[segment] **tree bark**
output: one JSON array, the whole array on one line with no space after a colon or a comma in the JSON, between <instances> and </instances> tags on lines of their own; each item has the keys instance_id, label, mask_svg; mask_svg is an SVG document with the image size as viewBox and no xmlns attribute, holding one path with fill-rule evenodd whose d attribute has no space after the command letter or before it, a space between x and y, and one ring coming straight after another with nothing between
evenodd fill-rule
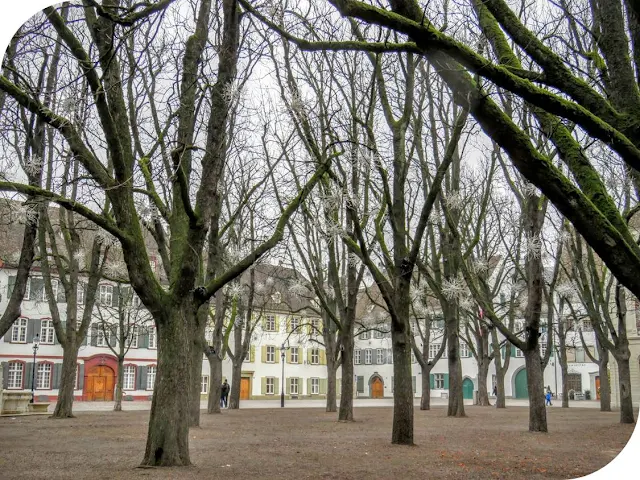
<instances>
[{"instance_id":1,"label":"tree bark","mask_svg":"<svg viewBox=\"0 0 640 480\"><path fill-rule=\"evenodd\" d=\"M398 328L406 328L406 325L399 325L395 322L392 322L392 333L394 384L394 409L392 433L392 444L413 445L413 426L414 422L413 413L413 389L411 375L410 342L407 332ZM408 308L398 308L398 310L408 310ZM409 302L403 302L408 306Z\"/></svg>"},{"instance_id":2,"label":"tree bark","mask_svg":"<svg viewBox=\"0 0 640 480\"><path fill-rule=\"evenodd\" d=\"M482 360L482 362L478 362L478 404L481 406L491 406L489 399L489 395L487 387L488 370L491 362L489 358L486 355Z\"/></svg>"},{"instance_id":3,"label":"tree bark","mask_svg":"<svg viewBox=\"0 0 640 480\"><path fill-rule=\"evenodd\" d=\"M530 407L529 408L529 431L536 432L547 432L547 425L546 410L544 396L544 382L540 355L538 349L526 350L523 352L525 357L525 366L527 374L528 391Z\"/></svg>"},{"instance_id":4,"label":"tree bark","mask_svg":"<svg viewBox=\"0 0 640 480\"><path fill-rule=\"evenodd\" d=\"M337 382L336 371L337 369L335 360L329 359L329 355L327 353L327 372L328 376L327 381L326 412L337 412Z\"/></svg>"},{"instance_id":5,"label":"tree bark","mask_svg":"<svg viewBox=\"0 0 640 480\"><path fill-rule=\"evenodd\" d=\"M231 388L229 398L229 409L239 409L240 397L241 378L242 368L242 361L236 358L236 362L235 360L232 367L232 371Z\"/></svg>"},{"instance_id":6,"label":"tree bark","mask_svg":"<svg viewBox=\"0 0 640 480\"><path fill-rule=\"evenodd\" d=\"M606 349L602 348L600 354L599 370L600 384L600 410L606 412L611 412L611 389L608 368L609 358L609 354Z\"/></svg>"},{"instance_id":7,"label":"tree bark","mask_svg":"<svg viewBox=\"0 0 640 480\"><path fill-rule=\"evenodd\" d=\"M561 363L561 372L562 394L562 408L569 408L569 402L568 379L568 366L566 360L566 352L562 354L565 356L565 361Z\"/></svg>"},{"instance_id":8,"label":"tree bark","mask_svg":"<svg viewBox=\"0 0 640 480\"><path fill-rule=\"evenodd\" d=\"M615 356L618 366L618 377L620 397L620 423L630 424L635 423L631 391L630 369L629 360L629 351L627 347L622 355Z\"/></svg>"},{"instance_id":9,"label":"tree bark","mask_svg":"<svg viewBox=\"0 0 640 480\"><path fill-rule=\"evenodd\" d=\"M341 383L341 394L338 421L354 421L353 407L354 385L354 374L353 357L354 341L351 329L341 331L341 345L342 349L341 354L341 372L342 376Z\"/></svg>"},{"instance_id":10,"label":"tree bark","mask_svg":"<svg viewBox=\"0 0 640 480\"><path fill-rule=\"evenodd\" d=\"M141 465L156 466L186 466L191 464L189 452L189 407L191 366L190 359L190 329L184 326L189 319L187 312L190 305L175 304L169 307L166 317L157 322L158 330L158 364L156 381L153 395L145 455Z\"/></svg>"},{"instance_id":11,"label":"tree bark","mask_svg":"<svg viewBox=\"0 0 640 480\"><path fill-rule=\"evenodd\" d=\"M430 410L430 374L431 368L425 365L421 366L422 380L422 392L420 406L420 410Z\"/></svg>"},{"instance_id":12,"label":"tree bark","mask_svg":"<svg viewBox=\"0 0 640 480\"><path fill-rule=\"evenodd\" d=\"M211 374L207 413L212 414L221 413L220 405L222 378L222 363L217 352L208 356L210 368L210 376Z\"/></svg>"},{"instance_id":13,"label":"tree bark","mask_svg":"<svg viewBox=\"0 0 640 480\"><path fill-rule=\"evenodd\" d=\"M465 417L464 403L462 387L462 370L459 355L459 320L455 312L449 312L449 318L447 318L447 345L448 361L449 383L449 392L447 416L461 417Z\"/></svg>"},{"instance_id":14,"label":"tree bark","mask_svg":"<svg viewBox=\"0 0 640 480\"><path fill-rule=\"evenodd\" d=\"M115 396L114 411L122 411L123 386L124 368L124 356L118 356L118 369L116 383Z\"/></svg>"},{"instance_id":15,"label":"tree bark","mask_svg":"<svg viewBox=\"0 0 640 480\"><path fill-rule=\"evenodd\" d=\"M51 418L74 418L72 411L74 396L73 397L77 368L77 354L78 350L75 345L68 344L63 353L62 371L61 376L57 402Z\"/></svg>"}]
</instances>

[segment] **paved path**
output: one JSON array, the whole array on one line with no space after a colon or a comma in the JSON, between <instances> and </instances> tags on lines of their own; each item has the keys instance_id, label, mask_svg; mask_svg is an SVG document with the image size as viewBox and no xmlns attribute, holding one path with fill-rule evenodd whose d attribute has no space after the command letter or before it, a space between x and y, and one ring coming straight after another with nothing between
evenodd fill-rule
<instances>
[{"instance_id":1,"label":"paved path","mask_svg":"<svg viewBox=\"0 0 640 480\"><path fill-rule=\"evenodd\" d=\"M73 406L74 412L93 411L109 411L113 409L113 402L85 402L75 401ZM240 407L243 409L259 409L280 408L280 403L278 398L273 400L242 400ZM384 399L354 399L354 406L358 408L375 407L393 407L393 398L386 398ZM291 400L286 402L285 408L325 408L325 400ZM147 401L123 401L122 406L124 410L150 410L151 402ZM599 408L600 405L598 401L570 401L570 407L589 408ZM527 407L529 404L528 400L516 399L506 399L507 406L518 406ZM439 398L431 398L431 406L447 406L447 400ZM201 409L207 409L207 401L201 401ZM559 408L562 402L556 401L551 408ZM415 398L414 406L420 406L420 400ZM472 400L465 400L465 405L473 405ZM53 411L54 403L49 407L49 411Z\"/></svg>"}]
</instances>

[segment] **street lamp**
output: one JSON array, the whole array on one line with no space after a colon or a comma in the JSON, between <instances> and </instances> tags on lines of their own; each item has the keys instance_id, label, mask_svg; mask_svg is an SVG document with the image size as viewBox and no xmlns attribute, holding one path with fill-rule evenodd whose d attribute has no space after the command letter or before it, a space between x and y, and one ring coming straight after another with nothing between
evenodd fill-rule
<instances>
[{"instance_id":1,"label":"street lamp","mask_svg":"<svg viewBox=\"0 0 640 480\"><path fill-rule=\"evenodd\" d=\"M32 394L30 403L34 403L35 393L34 395L35 389L35 373L37 368L36 359L37 351L39 347L39 334L36 334L33 340L33 360L32 377L31 381L32 387Z\"/></svg>"},{"instance_id":2,"label":"street lamp","mask_svg":"<svg viewBox=\"0 0 640 480\"><path fill-rule=\"evenodd\" d=\"M285 404L285 379L284 375L285 359L285 351L289 349L289 347L285 347L285 343L282 343L280 350L281 350L281 361L282 365L281 384L281 408L284 408Z\"/></svg>"}]
</instances>

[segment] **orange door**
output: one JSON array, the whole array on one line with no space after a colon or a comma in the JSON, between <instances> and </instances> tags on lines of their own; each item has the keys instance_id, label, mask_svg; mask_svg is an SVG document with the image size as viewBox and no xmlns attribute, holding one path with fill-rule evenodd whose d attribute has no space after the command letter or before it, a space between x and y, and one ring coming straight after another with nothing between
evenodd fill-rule
<instances>
[{"instance_id":1,"label":"orange door","mask_svg":"<svg viewBox=\"0 0 640 480\"><path fill-rule=\"evenodd\" d=\"M384 385L381 379L380 378L376 378L372 381L371 386L371 398L383 398L384 396Z\"/></svg>"},{"instance_id":2,"label":"orange door","mask_svg":"<svg viewBox=\"0 0 640 480\"><path fill-rule=\"evenodd\" d=\"M241 379L240 392L240 399L243 400L248 400L250 397L250 378L246 377L242 377Z\"/></svg>"},{"instance_id":3,"label":"orange door","mask_svg":"<svg viewBox=\"0 0 640 480\"><path fill-rule=\"evenodd\" d=\"M85 382L85 397L87 401L112 401L113 397L115 381L115 376L114 372L110 367L104 366L96 366L91 368L87 374Z\"/></svg>"},{"instance_id":4,"label":"orange door","mask_svg":"<svg viewBox=\"0 0 640 480\"><path fill-rule=\"evenodd\" d=\"M598 376L595 377L596 396L596 400L599 400L600 398L600 377Z\"/></svg>"}]
</instances>

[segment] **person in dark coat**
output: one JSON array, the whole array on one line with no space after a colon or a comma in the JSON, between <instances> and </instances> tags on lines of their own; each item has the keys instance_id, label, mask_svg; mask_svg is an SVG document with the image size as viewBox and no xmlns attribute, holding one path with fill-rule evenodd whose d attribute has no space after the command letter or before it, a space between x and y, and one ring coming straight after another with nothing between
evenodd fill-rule
<instances>
[{"instance_id":1,"label":"person in dark coat","mask_svg":"<svg viewBox=\"0 0 640 480\"><path fill-rule=\"evenodd\" d=\"M223 385L222 383L221 391L221 395L220 406L226 408L228 408L228 397L230 390L230 386L225 378Z\"/></svg>"}]
</instances>

